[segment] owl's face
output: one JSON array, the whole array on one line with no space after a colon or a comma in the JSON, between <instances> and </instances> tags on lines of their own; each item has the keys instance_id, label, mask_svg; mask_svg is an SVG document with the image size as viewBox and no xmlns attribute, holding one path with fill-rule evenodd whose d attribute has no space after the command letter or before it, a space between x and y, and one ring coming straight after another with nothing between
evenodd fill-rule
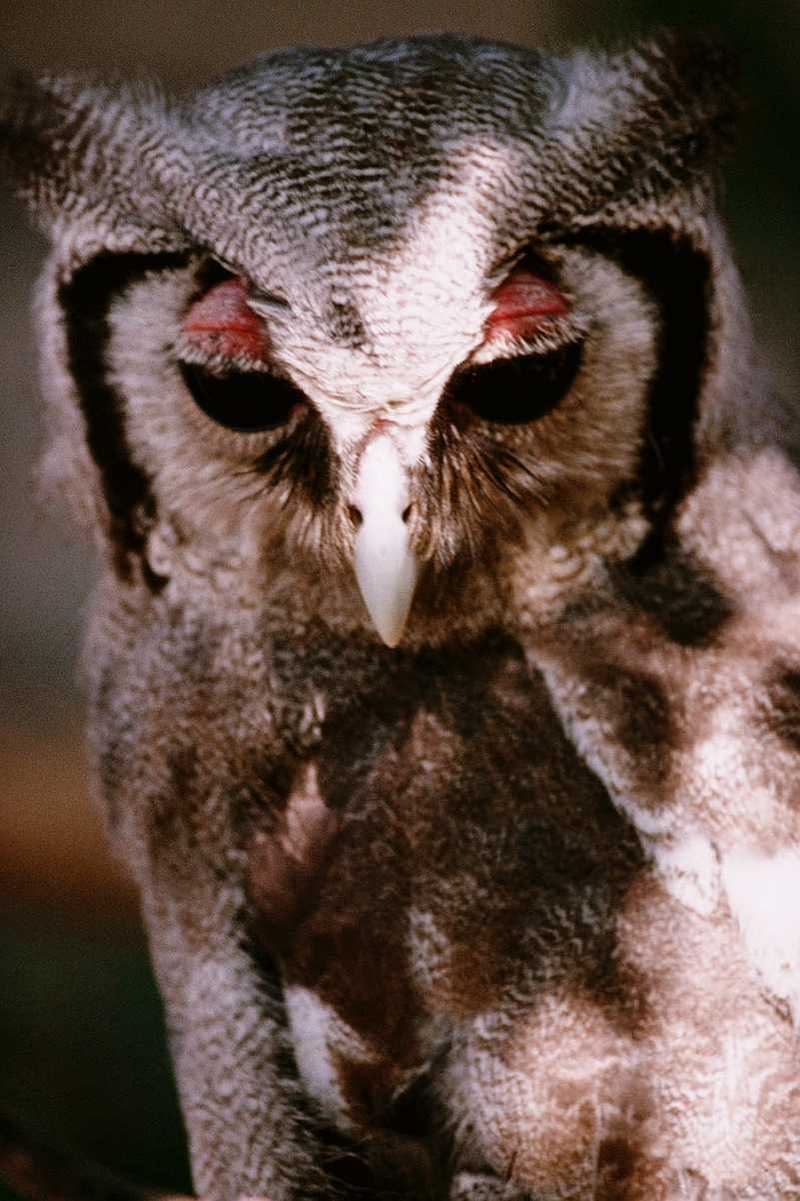
<instances>
[{"instance_id":1,"label":"owl's face","mask_svg":"<svg viewBox=\"0 0 800 1201\"><path fill-rule=\"evenodd\" d=\"M519 608L521 589L535 618L603 558L631 556L663 499L659 480L687 470L685 425L693 414L710 346L698 299L709 271L708 180L702 135L710 92L695 89L690 112L673 92L686 62L656 46L597 62L549 59L523 50L443 38L345 51L273 55L180 106L127 96L126 144L106 147L108 181L94 159L84 204L66 204L59 177L26 179L40 209L56 211L64 239L56 273L65 329L57 355L67 360L110 518L110 537L118 562L133 550L151 584L198 598L207 578L247 604L288 580L314 616L395 644L470 632ZM87 93L55 84L60 114L85 131ZM662 113L658 146L642 127L654 107ZM141 183L121 191L134 165Z\"/></svg>"},{"instance_id":2,"label":"owl's face","mask_svg":"<svg viewBox=\"0 0 800 1201\"><path fill-rule=\"evenodd\" d=\"M150 467L156 504L190 544L247 545L268 575L278 562L318 574L325 590L334 590L360 625L369 618L390 646L400 640L414 596L462 590L470 569L501 579L503 562L518 549L546 556L551 546L569 544L577 528L606 521L610 505L635 473L646 421L647 385L655 369L657 317L642 286L596 253L554 247L544 256L523 245L517 260L496 265L490 274L473 265L480 247L466 245L471 254L437 273L435 297L425 286L425 258L351 290L348 303L362 326L355 338L338 337L323 309L289 295L265 295L249 278L197 252L184 267L151 272L124 291L111 307L109 353L134 457ZM451 223L444 218L441 243L452 246ZM358 583L367 613L349 596Z\"/></svg>"}]
</instances>

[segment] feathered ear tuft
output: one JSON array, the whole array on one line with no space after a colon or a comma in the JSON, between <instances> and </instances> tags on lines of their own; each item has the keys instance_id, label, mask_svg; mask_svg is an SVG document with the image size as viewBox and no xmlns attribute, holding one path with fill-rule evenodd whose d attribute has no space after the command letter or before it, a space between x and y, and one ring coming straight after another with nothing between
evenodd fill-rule
<instances>
[{"instance_id":1,"label":"feathered ear tuft","mask_svg":"<svg viewBox=\"0 0 800 1201\"><path fill-rule=\"evenodd\" d=\"M35 77L19 74L6 82L0 91L0 160L9 172L18 193L26 202L36 218L47 227L64 209L76 204L78 194L86 195L86 174L82 158L86 153L86 142L94 140L93 126L96 122L100 98L75 78ZM100 176L95 166L94 175Z\"/></svg>"},{"instance_id":2,"label":"feathered ear tuft","mask_svg":"<svg viewBox=\"0 0 800 1201\"><path fill-rule=\"evenodd\" d=\"M140 189L135 207L123 198L130 193L130 179L147 176L147 148L155 129L162 143L169 125L167 100L153 84L104 84L86 76L16 75L0 86L0 166L11 178L12 184L44 231L51 234L73 228L75 241L92 240L91 229L105 248L135 249L139 239L151 249L159 231L167 231L173 223L157 188Z\"/></svg>"},{"instance_id":3,"label":"feathered ear tuft","mask_svg":"<svg viewBox=\"0 0 800 1201\"><path fill-rule=\"evenodd\" d=\"M690 197L690 208L713 188L719 163L731 147L743 108L735 60L715 38L700 33L665 30L616 52L598 53L579 52L563 63L567 85L566 102L554 121L556 132L572 141L573 152L585 161L583 176L589 182L576 222L613 224L620 214L645 216L651 211L654 224Z\"/></svg>"},{"instance_id":4,"label":"feathered ear tuft","mask_svg":"<svg viewBox=\"0 0 800 1201\"><path fill-rule=\"evenodd\" d=\"M707 169L731 150L744 108L738 64L729 50L715 37L704 32L663 29L624 56L635 73L640 62L641 97L641 117L662 128L685 169Z\"/></svg>"}]
</instances>

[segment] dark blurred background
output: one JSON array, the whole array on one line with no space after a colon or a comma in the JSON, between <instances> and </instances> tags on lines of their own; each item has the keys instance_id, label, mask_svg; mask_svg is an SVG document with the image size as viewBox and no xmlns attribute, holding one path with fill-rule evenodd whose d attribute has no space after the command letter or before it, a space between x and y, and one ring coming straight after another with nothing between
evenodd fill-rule
<instances>
[{"instance_id":1,"label":"dark blurred background","mask_svg":"<svg viewBox=\"0 0 800 1201\"><path fill-rule=\"evenodd\" d=\"M32 475L42 435L29 295L44 253L43 241L29 230L21 210L0 190L0 481L2 488L0 654L0 1099L44 1129L144 1182L188 1188L180 1125L161 1033L159 1005L149 972L132 889L105 849L101 823L87 797L81 748L82 708L75 670L82 611L92 575L88 550L34 499ZM0 68L117 68L155 72L176 87L191 87L267 49L295 43L342 44L417 31L452 30L557 49L575 41L613 40L663 23L716 29L739 57L750 105L737 156L728 169L727 208L762 342L780 390L795 397L800 379L798 348L798 167L800 7L796 0L552 0L352 1L345 8L321 0L223 3L219 0L75 1L66 4L0 0Z\"/></svg>"}]
</instances>

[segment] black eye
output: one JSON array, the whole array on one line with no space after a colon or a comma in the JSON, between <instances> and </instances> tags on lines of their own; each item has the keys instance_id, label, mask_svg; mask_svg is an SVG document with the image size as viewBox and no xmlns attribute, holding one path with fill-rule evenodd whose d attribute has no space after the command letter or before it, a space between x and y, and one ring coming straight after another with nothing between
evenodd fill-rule
<instances>
[{"instance_id":1,"label":"black eye","mask_svg":"<svg viewBox=\"0 0 800 1201\"><path fill-rule=\"evenodd\" d=\"M551 412L571 388L579 370L582 356L581 343L568 343L552 352L526 355L462 369L455 373L447 387L446 398L452 405L466 407L483 420L494 423L515 425L534 421Z\"/></svg>"},{"instance_id":2,"label":"black eye","mask_svg":"<svg viewBox=\"0 0 800 1201\"><path fill-rule=\"evenodd\" d=\"M184 381L197 405L210 418L222 426L238 432L254 432L276 429L286 424L297 407L307 403L303 393L287 380L264 372L229 372L222 375L215 374L198 365L179 362L180 370Z\"/></svg>"}]
</instances>

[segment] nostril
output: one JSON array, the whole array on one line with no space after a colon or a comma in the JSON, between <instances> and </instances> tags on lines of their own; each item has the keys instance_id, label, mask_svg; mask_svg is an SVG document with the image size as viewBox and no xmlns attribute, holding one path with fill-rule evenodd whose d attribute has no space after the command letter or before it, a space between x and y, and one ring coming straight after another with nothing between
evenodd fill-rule
<instances>
[{"instance_id":1,"label":"nostril","mask_svg":"<svg viewBox=\"0 0 800 1201\"><path fill-rule=\"evenodd\" d=\"M403 523L407 523L411 517L412 511L412 506L410 503L404 510L401 516Z\"/></svg>"},{"instance_id":2,"label":"nostril","mask_svg":"<svg viewBox=\"0 0 800 1201\"><path fill-rule=\"evenodd\" d=\"M348 505L347 512L350 519L353 525L356 529L360 527L363 522L363 517L360 510L357 506L350 504L352 505Z\"/></svg>"}]
</instances>

